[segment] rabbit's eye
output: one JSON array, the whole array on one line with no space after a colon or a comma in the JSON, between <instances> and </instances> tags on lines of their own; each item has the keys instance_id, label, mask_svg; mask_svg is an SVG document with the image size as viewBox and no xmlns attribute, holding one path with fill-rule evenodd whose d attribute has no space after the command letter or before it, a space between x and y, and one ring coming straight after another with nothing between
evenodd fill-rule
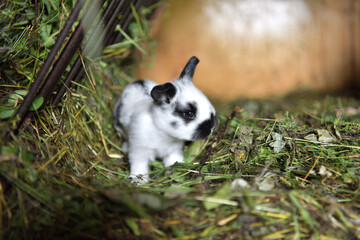
<instances>
[{"instance_id":1,"label":"rabbit's eye","mask_svg":"<svg viewBox=\"0 0 360 240\"><path fill-rule=\"evenodd\" d=\"M195 114L191 111L185 111L187 112L183 112L183 117L187 119L191 119L191 120L195 118Z\"/></svg>"},{"instance_id":2,"label":"rabbit's eye","mask_svg":"<svg viewBox=\"0 0 360 240\"><path fill-rule=\"evenodd\" d=\"M173 114L178 116L182 118L186 124L190 122L195 119L196 119L197 113L197 108L196 103L189 103L184 106L184 105L177 104L175 107L174 112Z\"/></svg>"}]
</instances>

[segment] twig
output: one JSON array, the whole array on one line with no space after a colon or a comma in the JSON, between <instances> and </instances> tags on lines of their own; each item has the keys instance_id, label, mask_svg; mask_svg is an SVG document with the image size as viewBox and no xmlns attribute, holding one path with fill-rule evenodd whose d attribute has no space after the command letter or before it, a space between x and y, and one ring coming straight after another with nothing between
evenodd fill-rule
<instances>
[{"instance_id":1,"label":"twig","mask_svg":"<svg viewBox=\"0 0 360 240\"><path fill-rule=\"evenodd\" d=\"M52 105L55 106L60 102L66 90L69 89L72 80L78 75L80 75L79 79L81 78L84 72L83 70L81 71L80 69L82 65L81 64L81 60L79 56L78 57L76 61L70 71L60 89L54 98ZM96 30L93 32L97 32L102 24L107 25L107 21L108 21L113 9L117 3L117 1L111 1L109 5L107 7L103 15L101 20L101 24L96 25ZM92 39L93 37L94 33L91 37Z\"/></svg>"},{"instance_id":2,"label":"twig","mask_svg":"<svg viewBox=\"0 0 360 240\"><path fill-rule=\"evenodd\" d=\"M299 138L284 137L285 140L290 140L294 141L303 142L309 143L318 144L328 147L340 147L345 148L356 149L360 150L360 146L354 146L350 145L338 144L324 143L324 142L308 140Z\"/></svg>"},{"instance_id":3,"label":"twig","mask_svg":"<svg viewBox=\"0 0 360 240\"><path fill-rule=\"evenodd\" d=\"M124 39L121 33L117 33L113 30L119 24L125 32L128 28L129 24L133 17L131 10L128 6L133 1L127 0L122 1L116 0L112 1L108 1L108 5L101 18L100 24L94 14L94 10L98 15L96 1L86 1L86 13L78 26L71 36L54 64L54 61L78 15L82 7L82 1L78 0L66 23L50 53L33 84L31 86L28 93L23 102L20 106L17 115L18 120L16 128L18 130L22 124L24 122L35 114L35 112L28 112L29 107L37 96L42 96L44 101L39 111L44 107L56 88L59 87L57 94L53 100L52 105L55 106L60 102L66 90L75 86L82 78L85 71L79 56L61 87L57 84L61 80L61 76L77 51L80 47L83 39L86 33L82 33L85 28L85 23L93 28L92 32L89 37L91 44L86 44L83 52L88 54L85 56L92 57L99 49L103 49L101 45L105 43L105 46L119 39ZM151 5L155 1L146 1L139 0L134 1L136 10L141 6ZM102 41L97 39L99 34ZM103 6L106 1L101 1ZM119 19L120 12L122 17ZM50 68L51 72L47 74Z\"/></svg>"},{"instance_id":4,"label":"twig","mask_svg":"<svg viewBox=\"0 0 360 240\"><path fill-rule=\"evenodd\" d=\"M213 142L206 152L204 156L201 159L199 163L199 165L192 176L192 179L196 178L201 172L202 167L203 167L208 160L211 154L215 149L218 143L225 133L229 124L236 114L242 112L242 111L243 110L236 106L230 116L228 116L227 120L219 131Z\"/></svg>"},{"instance_id":5,"label":"twig","mask_svg":"<svg viewBox=\"0 0 360 240\"><path fill-rule=\"evenodd\" d=\"M319 160L324 148L324 147L323 145L320 153L314 163L310 170L309 170L303 179L300 185L303 185L307 178L313 170L318 161Z\"/></svg>"},{"instance_id":6,"label":"twig","mask_svg":"<svg viewBox=\"0 0 360 240\"><path fill-rule=\"evenodd\" d=\"M38 90L54 60L66 37L68 33L76 19L81 9L82 5L80 0L78 0L66 23L53 47L52 47L51 51L39 73L36 79L30 88L28 93L25 98L23 102L20 106L17 114L20 120L18 124L20 125L22 120L25 116L28 110L36 96Z\"/></svg>"},{"instance_id":7,"label":"twig","mask_svg":"<svg viewBox=\"0 0 360 240\"><path fill-rule=\"evenodd\" d=\"M61 77L61 76L70 62L76 51L80 46L83 38L84 37L83 30L83 26L80 24L76 29L74 33L71 36L67 44L66 43L66 48L61 53L58 59L55 63L46 80L46 81L42 87L39 92L39 96L43 96L45 101L48 99L55 88L57 83Z\"/></svg>"}]
</instances>

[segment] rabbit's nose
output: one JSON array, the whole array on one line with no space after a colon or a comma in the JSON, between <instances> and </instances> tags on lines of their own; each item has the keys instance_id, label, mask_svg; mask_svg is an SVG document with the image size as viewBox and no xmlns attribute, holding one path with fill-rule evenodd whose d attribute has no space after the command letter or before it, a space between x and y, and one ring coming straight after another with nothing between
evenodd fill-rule
<instances>
[{"instance_id":1,"label":"rabbit's nose","mask_svg":"<svg viewBox=\"0 0 360 240\"><path fill-rule=\"evenodd\" d=\"M198 126L193 135L193 139L196 140L204 139L205 138L209 136L213 131L217 123L217 119L215 114L212 113L209 119L204 121Z\"/></svg>"}]
</instances>

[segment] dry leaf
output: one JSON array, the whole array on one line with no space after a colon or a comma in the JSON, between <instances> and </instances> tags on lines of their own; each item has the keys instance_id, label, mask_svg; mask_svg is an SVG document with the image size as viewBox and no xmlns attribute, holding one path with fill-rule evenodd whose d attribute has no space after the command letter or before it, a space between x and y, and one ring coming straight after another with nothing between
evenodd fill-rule
<instances>
[{"instance_id":1,"label":"dry leaf","mask_svg":"<svg viewBox=\"0 0 360 240\"><path fill-rule=\"evenodd\" d=\"M330 143L335 142L335 140L329 132L330 131L328 131L324 129L321 129L317 130L318 137L318 141L324 143Z\"/></svg>"},{"instance_id":2,"label":"dry leaf","mask_svg":"<svg viewBox=\"0 0 360 240\"><path fill-rule=\"evenodd\" d=\"M266 178L260 182L258 186L258 189L261 191L268 191L272 190L275 186L274 180L271 178Z\"/></svg>"},{"instance_id":3,"label":"dry leaf","mask_svg":"<svg viewBox=\"0 0 360 240\"><path fill-rule=\"evenodd\" d=\"M310 141L318 141L317 136L314 134L310 134L306 136L303 138Z\"/></svg>"},{"instance_id":4,"label":"dry leaf","mask_svg":"<svg viewBox=\"0 0 360 240\"><path fill-rule=\"evenodd\" d=\"M274 141L275 142L271 142L270 145L272 147L273 147L275 152L278 153L279 153L282 148L284 148L285 144L285 141L284 143L283 138L281 134L274 132L272 133L272 137Z\"/></svg>"},{"instance_id":5,"label":"dry leaf","mask_svg":"<svg viewBox=\"0 0 360 240\"><path fill-rule=\"evenodd\" d=\"M241 178L239 178L235 180L231 183L231 191L234 192L239 192L249 188L250 187L249 183L245 180Z\"/></svg>"}]
</instances>

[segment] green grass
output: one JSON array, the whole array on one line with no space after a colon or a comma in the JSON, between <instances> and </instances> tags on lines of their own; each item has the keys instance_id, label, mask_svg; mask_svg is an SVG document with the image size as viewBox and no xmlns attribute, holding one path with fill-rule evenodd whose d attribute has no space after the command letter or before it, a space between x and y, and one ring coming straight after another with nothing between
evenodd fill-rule
<instances>
[{"instance_id":1,"label":"green grass","mask_svg":"<svg viewBox=\"0 0 360 240\"><path fill-rule=\"evenodd\" d=\"M186 162L164 169L162 162L153 162L151 169L151 182L142 186L132 185L127 179L129 167L126 157L122 154L120 137L113 128L111 112L115 100L125 85L133 79L134 61L130 54L135 48L133 42L151 54L142 42L146 41L147 24L140 12L131 28L130 36L121 43L107 48L104 57L93 60L87 71L90 79L86 78L80 83L78 89L66 94L60 108L47 107L30 122L26 123L16 135L12 130L15 119L4 117L1 122L0 189L0 230L2 239L224 239L356 239L360 237L360 184L359 101L348 97L324 96L297 96L293 98L263 101L241 100L234 103L217 102L216 106L219 113L219 126L215 134L205 141L194 143L185 149ZM48 49L41 40L39 45L26 51L24 34L41 33L43 20L39 21L39 27L27 33L27 24L21 25L29 11L11 1L5 11L0 11L1 17L12 20L7 29L8 47L18 44L16 54L7 52L7 58L1 58L1 110L16 110L22 100L23 93L17 90L27 90L48 53ZM230 122L220 140L213 146L215 137L236 105L243 109ZM68 16L70 7L58 14L53 5L41 5L53 14L41 17L50 19ZM320 138L320 130L327 130L334 142L326 143L307 138L311 133ZM199 173L199 163L212 144L214 149ZM58 34L58 22L54 20L51 24L50 36ZM283 137L276 142L273 138L275 132ZM280 146L278 152L273 148L276 144Z\"/></svg>"}]
</instances>

